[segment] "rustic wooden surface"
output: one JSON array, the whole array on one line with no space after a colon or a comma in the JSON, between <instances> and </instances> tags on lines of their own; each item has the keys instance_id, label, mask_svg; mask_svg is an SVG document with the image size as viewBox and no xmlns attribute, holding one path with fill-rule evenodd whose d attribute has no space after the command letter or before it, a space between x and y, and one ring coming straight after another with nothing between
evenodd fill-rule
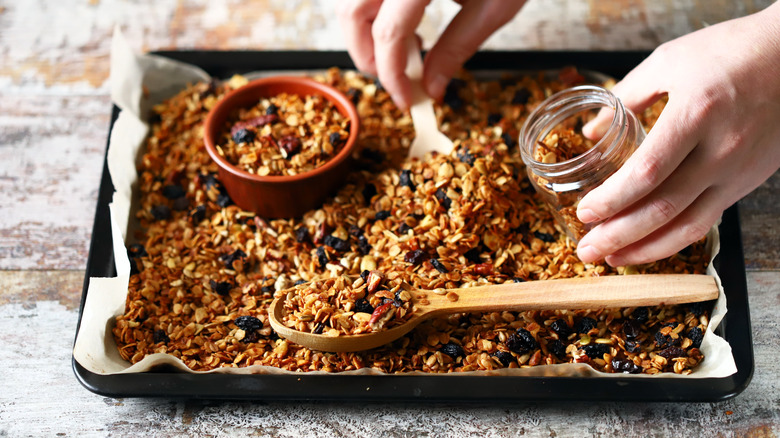
<instances>
[{"instance_id":1,"label":"rustic wooden surface","mask_svg":"<svg viewBox=\"0 0 780 438\"><path fill-rule=\"evenodd\" d=\"M275 436L688 436L776 436L780 428L780 367L775 357L780 348L777 312L780 302L780 176L776 175L740 203L753 330L756 366L752 383L742 395L723 403L677 404L577 403L494 405L301 403L250 403L104 398L81 388L69 365L109 121L108 74L110 35L118 24L137 50L205 48L224 49L344 49L344 45L329 0L276 1L270 0L196 1L0 0L0 191L4 199L0 208L0 342L5 354L0 354L3 388L0 392L0 436L95 436L116 435L171 436L240 435ZM650 49L665 41L705 26L760 10L772 1L531 0L517 17L484 45L489 49ZM420 31L428 47L458 7L452 2L433 0Z\"/></svg>"}]
</instances>

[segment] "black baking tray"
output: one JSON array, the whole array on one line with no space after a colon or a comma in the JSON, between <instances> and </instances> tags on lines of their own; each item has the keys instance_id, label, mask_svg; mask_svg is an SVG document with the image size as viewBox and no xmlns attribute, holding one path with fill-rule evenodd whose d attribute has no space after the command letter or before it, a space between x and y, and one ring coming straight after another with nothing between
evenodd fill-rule
<instances>
[{"instance_id":1,"label":"black baking tray","mask_svg":"<svg viewBox=\"0 0 780 438\"><path fill-rule=\"evenodd\" d=\"M190 374L168 369L136 374L101 375L90 372L73 360L72 365L78 380L90 391L110 397L175 397L200 399L311 400L352 400L403 401L423 400L460 401L540 401L544 400L659 401L717 401L731 398L745 389L751 380L754 364L745 270L737 205L725 211L720 228L722 249L715 261L728 301L728 311L717 332L730 343L738 372L726 378L602 378L440 375L386 375L376 376L288 374L284 375L266 375ZM233 74L267 70L314 70L332 67L355 68L346 52L298 51L164 51L155 54L199 66L215 77L227 77ZM572 65L582 69L598 71L620 78L650 54L638 51L582 52L561 51L547 52L494 52L478 52L465 66L471 70L531 70L554 69ZM81 302L82 311L87 294L90 278L116 276L108 206L114 189L104 160L104 164ZM112 128L119 111L114 106L111 123Z\"/></svg>"}]
</instances>

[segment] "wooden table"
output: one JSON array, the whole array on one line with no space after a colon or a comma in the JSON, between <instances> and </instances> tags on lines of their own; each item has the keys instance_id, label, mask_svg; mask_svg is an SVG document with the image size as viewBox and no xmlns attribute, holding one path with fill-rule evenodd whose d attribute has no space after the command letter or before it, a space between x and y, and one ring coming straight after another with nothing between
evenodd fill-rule
<instances>
[{"instance_id":1,"label":"wooden table","mask_svg":"<svg viewBox=\"0 0 780 438\"><path fill-rule=\"evenodd\" d=\"M250 1L187 1L32 0L0 3L0 191L4 199L0 212L0 367L4 369L0 394L0 436L204 435L321 436L414 436L445 433L452 436L686 436L775 436L780 428L780 367L775 356L780 349L777 312L780 301L780 178L777 174L740 203L755 351L756 369L751 385L740 396L722 403L684 404L579 403L496 405L302 403L250 403L104 398L81 388L71 369L70 358L109 122L108 84L110 36L115 25L120 26L136 50L205 48L222 49L344 49L339 27L328 0L293 2ZM701 27L762 9L770 0L645 2L641 0L601 1L532 0L514 20L485 44L487 49L647 49ZM457 9L453 3L435 0L421 29L427 47Z\"/></svg>"}]
</instances>

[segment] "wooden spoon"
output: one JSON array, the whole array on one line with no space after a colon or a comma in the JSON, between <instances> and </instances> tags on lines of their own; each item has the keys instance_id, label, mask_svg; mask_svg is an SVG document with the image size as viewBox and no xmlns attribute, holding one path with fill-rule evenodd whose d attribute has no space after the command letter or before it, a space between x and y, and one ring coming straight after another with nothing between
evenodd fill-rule
<instances>
[{"instance_id":1,"label":"wooden spoon","mask_svg":"<svg viewBox=\"0 0 780 438\"><path fill-rule=\"evenodd\" d=\"M313 350L336 352L361 351L381 346L400 338L426 319L448 314L474 312L573 309L592 309L680 304L712 300L718 298L719 290L714 278L706 275L671 274L652 274L596 277L537 281L452 289L441 295L428 291L418 290L410 291L412 295L413 313L410 319L400 325L387 330L355 335L342 335L334 337L303 332L285 326L283 321L285 297L276 298L272 303L269 312L271 326L282 337Z\"/></svg>"},{"instance_id":2,"label":"wooden spoon","mask_svg":"<svg viewBox=\"0 0 780 438\"><path fill-rule=\"evenodd\" d=\"M448 155L453 150L453 143L447 136L440 132L435 114L432 100L426 93L422 84L423 74L423 64L416 38L411 38L408 42L408 55L406 73L410 79L412 88L412 104L410 111L415 131L415 137L409 150L409 157L421 158L427 153L433 151Z\"/></svg>"}]
</instances>

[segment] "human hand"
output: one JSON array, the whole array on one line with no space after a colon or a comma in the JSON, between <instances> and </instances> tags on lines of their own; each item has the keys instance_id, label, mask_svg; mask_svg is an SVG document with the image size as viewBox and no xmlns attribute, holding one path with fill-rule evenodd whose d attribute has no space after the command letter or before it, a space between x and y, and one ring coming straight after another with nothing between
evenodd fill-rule
<instances>
[{"instance_id":1,"label":"human hand","mask_svg":"<svg viewBox=\"0 0 780 438\"><path fill-rule=\"evenodd\" d=\"M642 144L624 165L603 184L586 195L578 205L578 218L586 223L608 218L580 240L577 251L581 261L592 262L602 259L614 266L651 262L671 255L704 236L725 209L757 187L780 167L780 1L756 14L709 27L662 45L614 87L613 92L632 110L639 113L667 93L669 100L659 119ZM597 123L590 123L583 129L586 136L597 136Z\"/></svg>"},{"instance_id":2,"label":"human hand","mask_svg":"<svg viewBox=\"0 0 780 438\"><path fill-rule=\"evenodd\" d=\"M344 31L348 50L357 68L362 71L377 76L398 107L406 110L411 104L411 84L405 73L407 58L407 39L416 38L415 31L423 17L424 11L430 0L342 0L339 4L338 15ZM494 31L510 20L524 4L526 0L459 0L462 7L425 58L423 84L428 94L435 99L441 98L451 78L462 65Z\"/></svg>"}]
</instances>

